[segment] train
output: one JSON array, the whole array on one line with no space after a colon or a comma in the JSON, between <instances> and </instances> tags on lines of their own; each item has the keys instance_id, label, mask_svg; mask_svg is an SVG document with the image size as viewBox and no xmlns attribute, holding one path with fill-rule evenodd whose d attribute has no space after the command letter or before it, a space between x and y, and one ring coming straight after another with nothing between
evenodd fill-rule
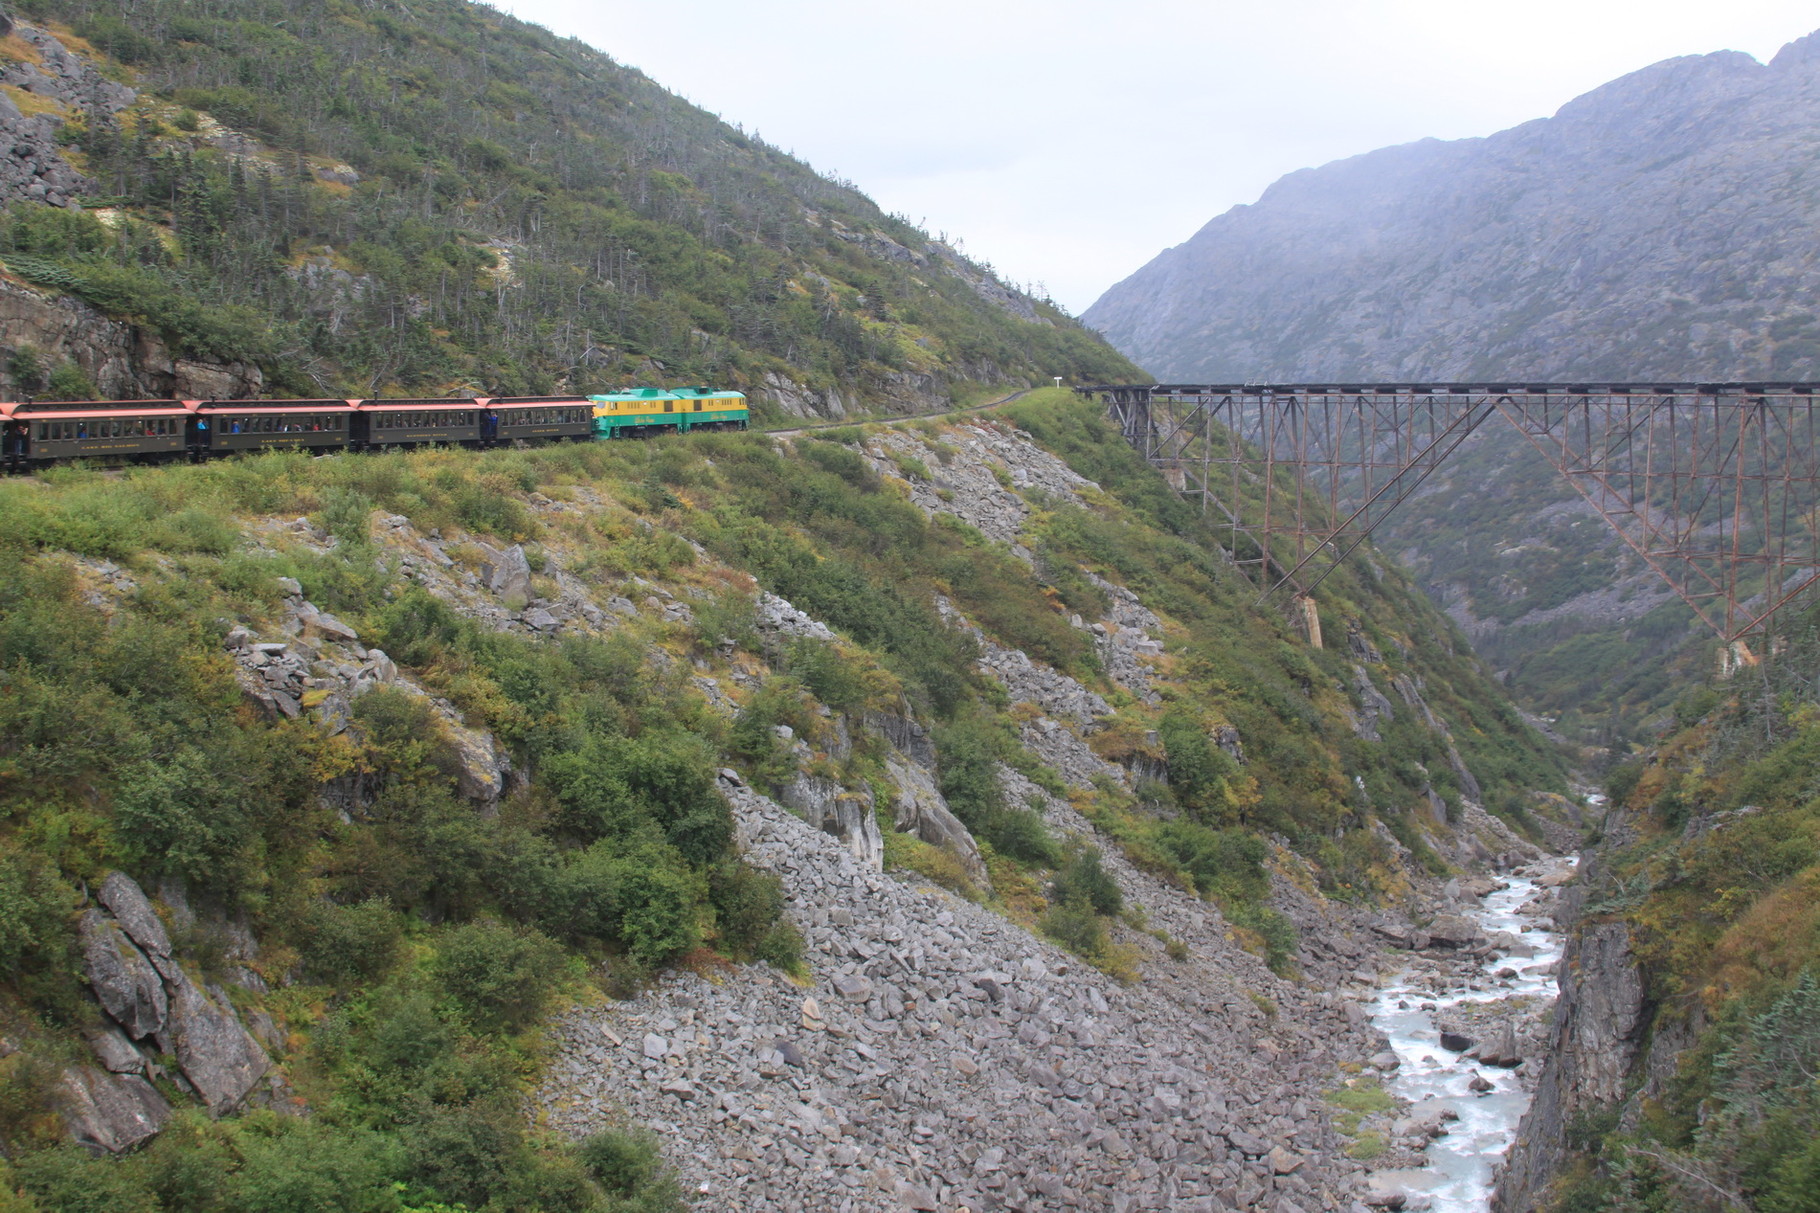
<instances>
[{"instance_id":1,"label":"train","mask_svg":"<svg viewBox=\"0 0 1820 1213\"><path fill-rule=\"evenodd\" d=\"M699 430L744 430L750 420L745 396L741 392L704 387L641 388L600 395L544 397L467 397L398 399L46 401L0 402L0 463L14 473L73 459L146 461L199 460L245 451L292 449L316 453L396 449L435 444L483 449L518 443L611 440Z\"/></svg>"}]
</instances>

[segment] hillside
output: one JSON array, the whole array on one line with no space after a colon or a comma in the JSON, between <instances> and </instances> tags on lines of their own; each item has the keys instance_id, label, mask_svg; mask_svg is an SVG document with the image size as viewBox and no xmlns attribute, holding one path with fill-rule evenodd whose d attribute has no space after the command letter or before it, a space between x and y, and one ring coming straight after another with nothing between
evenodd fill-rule
<instances>
[{"instance_id":1,"label":"hillside","mask_svg":"<svg viewBox=\"0 0 1820 1213\"><path fill-rule=\"evenodd\" d=\"M599 391L629 382L708 383L748 390L764 414L927 410L1001 386L1131 374L1131 365L1052 305L1004 286L985 268L770 145L696 108L598 51L465 0L385 7L334 0L238 0L201 14L184 1L27 0L0 46L0 131L15 148L0 189L0 392L65 396L292 396Z\"/></svg>"},{"instance_id":2,"label":"hillside","mask_svg":"<svg viewBox=\"0 0 1820 1213\"><path fill-rule=\"evenodd\" d=\"M1677 726L1648 755L1613 772L1610 807L1580 887L1569 890L1566 914L1579 920L1567 954L1550 1061L1494 1209L1753 1210L1786 1213L1815 1209L1820 1192L1820 1105L1814 1081L1820 1050L1820 839L1813 775L1820 741L1812 679L1817 619L1812 610L1789 627L1786 657L1755 686L1690 689L1676 705Z\"/></svg>"},{"instance_id":3,"label":"hillside","mask_svg":"<svg viewBox=\"0 0 1820 1213\"><path fill-rule=\"evenodd\" d=\"M1361 564L1326 583L1323 650L1267 614L1205 538L1202 521L1071 392L1047 389L996 415L774 439L755 433L486 453L435 451L316 460L285 454L114 475L75 469L0 486L0 973L0 1199L21 1210L108 1209L665 1209L677 1199L673 1166L705 1207L893 1208L989 1190L1016 1201L1064 1192L1104 1205L1142 1170L1144 1199L1317 1206L1359 1187L1392 1122L1379 1110L1333 1122L1334 1091L1366 1110L1393 1108L1367 1073L1384 1046L1362 1012L1387 926L1454 912L1435 876L1535 852L1541 791L1562 787L1558 760L1504 701L1455 633L1396 572Z\"/></svg>"},{"instance_id":4,"label":"hillside","mask_svg":"<svg viewBox=\"0 0 1820 1213\"><path fill-rule=\"evenodd\" d=\"M1251 205L1235 207L1106 292L1083 317L1143 366L1169 381L1252 382L1490 380L1722 381L1820 378L1820 326L1811 299L1820 203L1808 180L1820 118L1820 36L1787 45L1767 66L1734 51L1669 60L1623 77L1566 104L1558 113L1482 139L1416 142L1289 174Z\"/></svg>"}]
</instances>

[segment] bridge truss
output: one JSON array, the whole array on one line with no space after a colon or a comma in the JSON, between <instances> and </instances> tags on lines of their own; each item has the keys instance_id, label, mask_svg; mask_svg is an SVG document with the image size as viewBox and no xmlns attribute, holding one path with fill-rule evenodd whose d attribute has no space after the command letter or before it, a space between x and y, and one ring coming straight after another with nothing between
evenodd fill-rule
<instances>
[{"instance_id":1,"label":"bridge truss","mask_svg":"<svg viewBox=\"0 0 1820 1213\"><path fill-rule=\"evenodd\" d=\"M1432 476L1472 433L1488 422L1513 427L1720 638L1730 643L1764 630L1779 609L1820 580L1820 384L1394 385L1152 385L1083 387L1102 400L1127 441L1229 531L1233 559L1251 573L1265 598L1283 592L1305 597Z\"/></svg>"}]
</instances>

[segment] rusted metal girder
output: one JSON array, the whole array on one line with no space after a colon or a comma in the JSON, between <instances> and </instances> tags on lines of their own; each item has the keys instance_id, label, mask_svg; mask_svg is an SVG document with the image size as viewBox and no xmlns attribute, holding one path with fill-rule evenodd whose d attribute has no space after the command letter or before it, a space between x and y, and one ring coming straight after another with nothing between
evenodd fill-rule
<instances>
[{"instance_id":1,"label":"rusted metal girder","mask_svg":"<svg viewBox=\"0 0 1820 1213\"><path fill-rule=\"evenodd\" d=\"M1820 418L1815 413L1820 384L1119 385L1080 389L1102 397L1125 439L1227 530L1233 559L1253 575L1264 599L1279 591L1308 595L1447 459L1474 430L1495 415L1514 428L1714 632L1728 643L1764 630L1778 610L1820 580Z\"/></svg>"}]
</instances>

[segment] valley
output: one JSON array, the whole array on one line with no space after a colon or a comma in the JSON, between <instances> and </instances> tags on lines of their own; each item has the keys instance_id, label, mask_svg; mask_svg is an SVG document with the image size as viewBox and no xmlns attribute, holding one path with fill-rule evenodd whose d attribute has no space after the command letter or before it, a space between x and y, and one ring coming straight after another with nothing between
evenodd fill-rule
<instances>
[{"instance_id":1,"label":"valley","mask_svg":"<svg viewBox=\"0 0 1820 1213\"><path fill-rule=\"evenodd\" d=\"M0 392L12 399L446 399L703 384L745 393L754 428L623 440L249 456L100 468L78 460L0 481L0 1213L676 1213L680 1210L1625 1213L1813 1210L1820 1141L1820 800L1820 616L1800 605L1722 679L1693 621L1511 435L1484 428L1294 613L1259 598L1242 545L1134 450L1080 385L1185 378L1813 378L1804 164L1820 60L1810 37L1765 64L1727 53L1661 63L1489 139L1397 147L1290 176L1117 286L1081 320L860 192L597 50L466 0L23 1L0 18Z\"/></svg>"}]
</instances>

